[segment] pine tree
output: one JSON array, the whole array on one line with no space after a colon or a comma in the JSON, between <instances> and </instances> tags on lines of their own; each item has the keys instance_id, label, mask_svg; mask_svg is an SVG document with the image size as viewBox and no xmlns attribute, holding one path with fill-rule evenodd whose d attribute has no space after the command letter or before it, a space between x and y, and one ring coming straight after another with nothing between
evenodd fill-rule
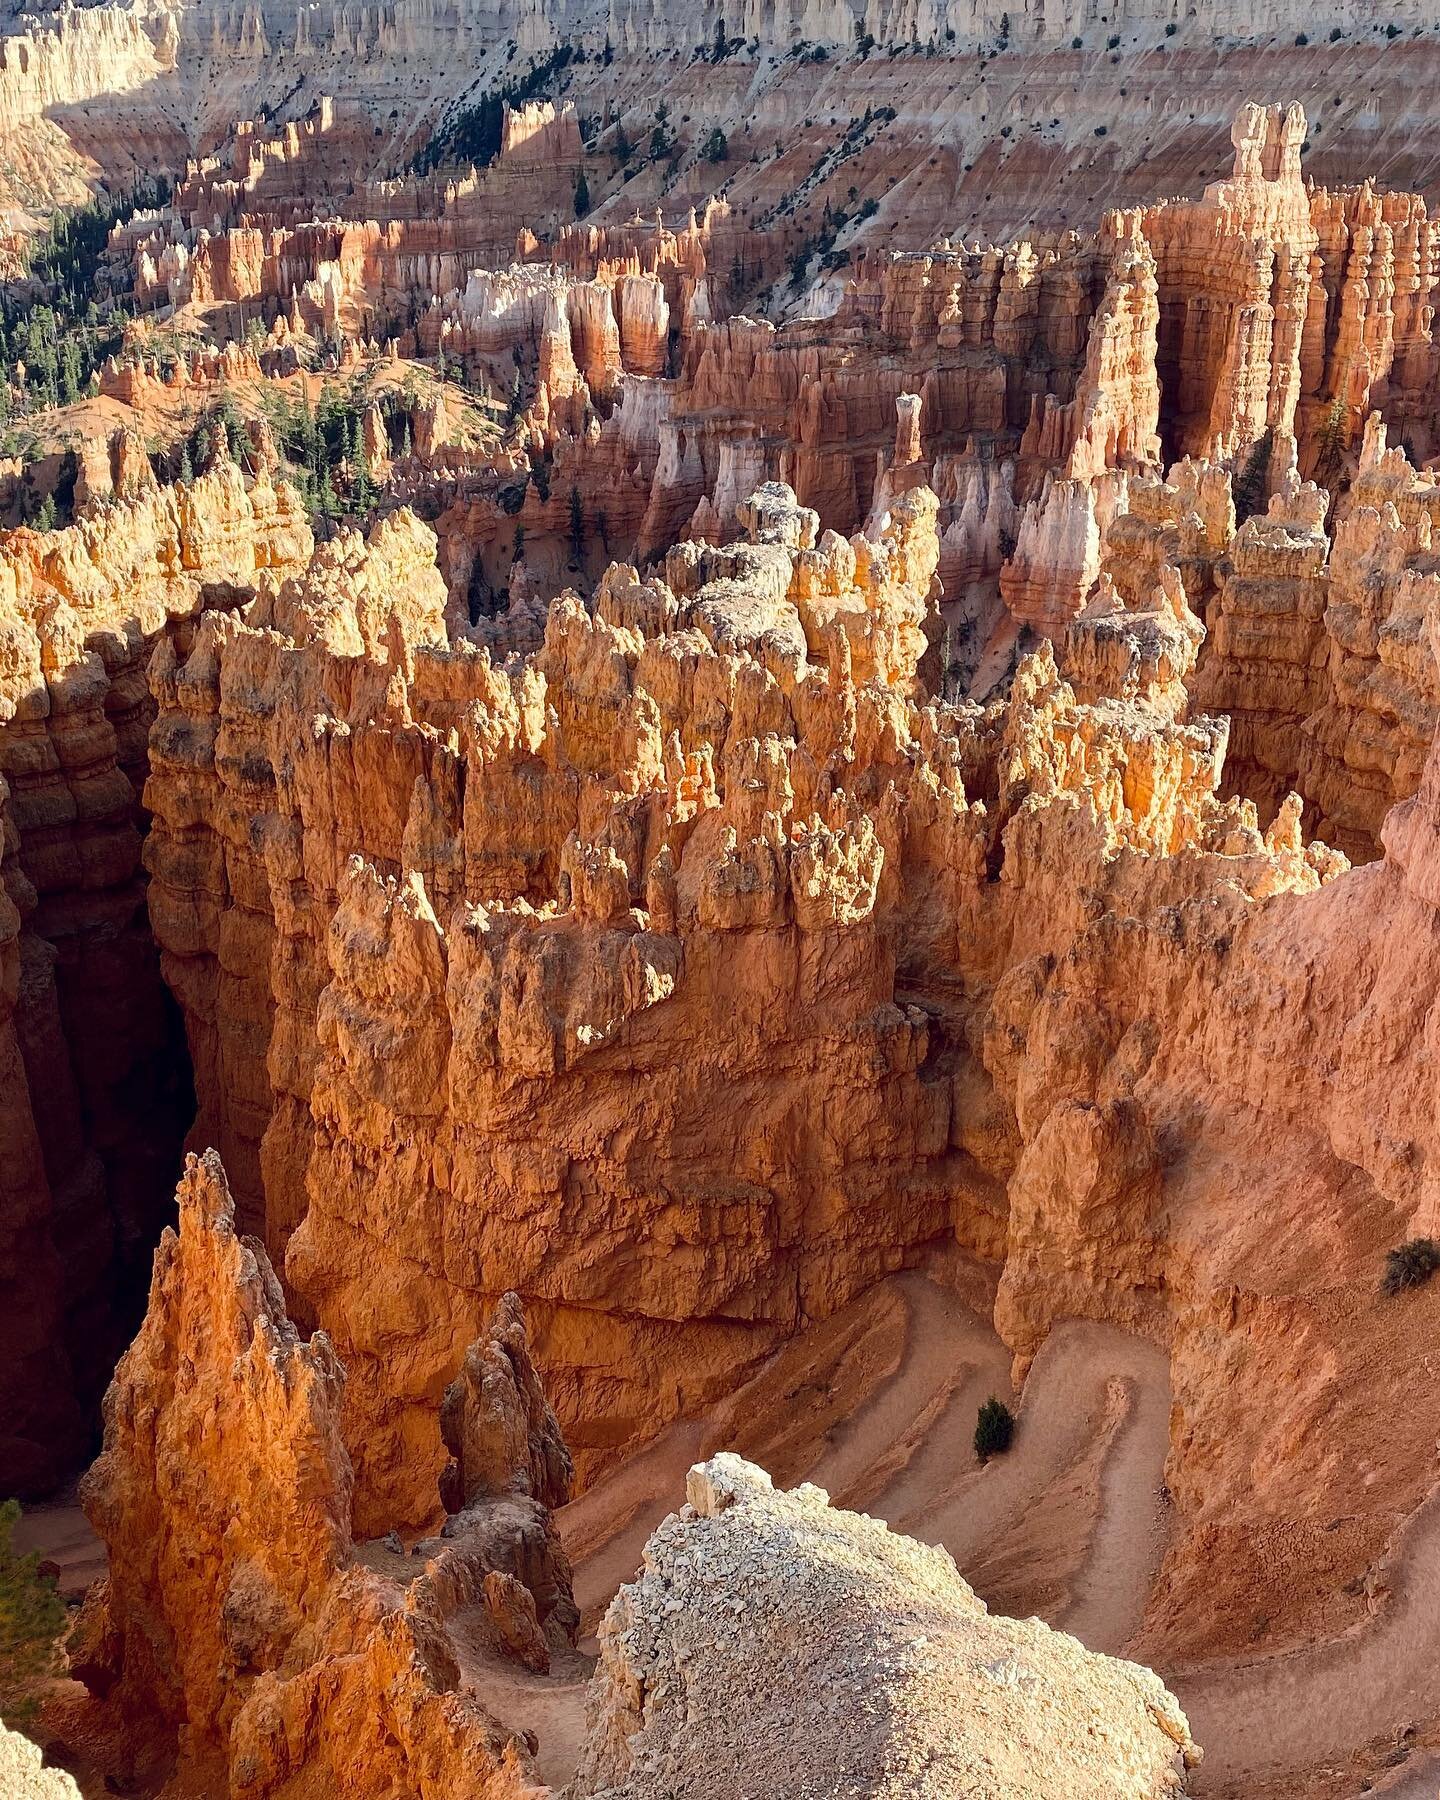
<instances>
[{"instance_id":1,"label":"pine tree","mask_svg":"<svg viewBox=\"0 0 1440 1800\"><path fill-rule=\"evenodd\" d=\"M189 485L194 480L193 466L190 455L188 443L182 444L178 479L182 485Z\"/></svg>"},{"instance_id":2,"label":"pine tree","mask_svg":"<svg viewBox=\"0 0 1440 1800\"><path fill-rule=\"evenodd\" d=\"M35 517L35 529L44 532L52 531L56 524L56 502L53 494L46 494L40 504Z\"/></svg>"},{"instance_id":3,"label":"pine tree","mask_svg":"<svg viewBox=\"0 0 1440 1800\"><path fill-rule=\"evenodd\" d=\"M573 560L578 564L582 563L584 554L585 532L583 504L578 486L572 485L569 500L569 528Z\"/></svg>"},{"instance_id":4,"label":"pine tree","mask_svg":"<svg viewBox=\"0 0 1440 1800\"><path fill-rule=\"evenodd\" d=\"M1328 478L1332 481L1339 469L1343 453L1348 409L1342 395L1336 395L1329 404L1318 428L1316 474Z\"/></svg>"},{"instance_id":5,"label":"pine tree","mask_svg":"<svg viewBox=\"0 0 1440 1800\"><path fill-rule=\"evenodd\" d=\"M66 1611L52 1581L38 1574L39 1555L16 1553L11 1539L21 1515L19 1503L11 1499L0 1506L0 1715L11 1724L22 1723L36 1711L36 1686L55 1666L57 1640L66 1622Z\"/></svg>"},{"instance_id":6,"label":"pine tree","mask_svg":"<svg viewBox=\"0 0 1440 1800\"><path fill-rule=\"evenodd\" d=\"M578 175L574 192L574 201L575 215L577 219L581 218L590 210L591 202L590 194L585 173L582 167Z\"/></svg>"},{"instance_id":7,"label":"pine tree","mask_svg":"<svg viewBox=\"0 0 1440 1800\"><path fill-rule=\"evenodd\" d=\"M1266 487L1273 444L1273 430L1268 426L1255 444L1234 484L1233 494L1237 526L1264 506L1266 497Z\"/></svg>"}]
</instances>

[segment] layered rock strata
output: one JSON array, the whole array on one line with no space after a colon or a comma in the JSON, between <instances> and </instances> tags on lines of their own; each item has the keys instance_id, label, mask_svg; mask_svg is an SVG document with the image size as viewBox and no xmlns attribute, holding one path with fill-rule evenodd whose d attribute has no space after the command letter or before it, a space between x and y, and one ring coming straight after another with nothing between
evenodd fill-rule
<instances>
[{"instance_id":1,"label":"layered rock strata","mask_svg":"<svg viewBox=\"0 0 1440 1800\"><path fill-rule=\"evenodd\" d=\"M1048 648L1022 662L1006 700L953 707L928 702L914 678L938 548L935 500L922 485L896 499L879 538L838 539L783 490L760 489L741 512L741 542L680 544L651 578L612 567L588 609L569 597L551 606L541 650L498 666L469 645L443 649L443 600L408 562L404 581L380 579L392 541L422 554L424 528L393 521L366 544L342 537L242 617L208 617L186 663L158 653L151 786L152 918L179 992L205 994L227 929L256 942L253 1016L275 1021L243 1088L270 1094L260 1153L265 1216L292 1285L350 1368L343 1410L361 1533L430 1524L447 1455L436 1411L497 1288L524 1294L560 1415L586 1477L662 1424L720 1394L782 1338L837 1309L881 1274L946 1241L1016 1272L1004 1291L1006 1335L1027 1356L1052 1316L1028 1278L1011 1181L1032 1121L1002 1051L1045 978L1099 919L1156 921L1190 905L1227 914L1317 890L1346 865L1284 821L1265 838L1248 803L1217 800L1226 731L1178 699L1199 629L1175 588L1080 622L1091 649L1071 651L1093 702L1062 681ZM1168 1285L1128 1268L1090 1305L1164 1336L1199 1333L1210 1302L1171 1265ZM1203 1383L1186 1403L1217 1420L1229 1402ZM1184 1551L1169 1577L1175 1607L1198 1570ZM1244 1517L1236 1469L1218 1479Z\"/></svg>"},{"instance_id":2,"label":"layered rock strata","mask_svg":"<svg viewBox=\"0 0 1440 1800\"><path fill-rule=\"evenodd\" d=\"M249 486L228 459L187 488L158 489L142 450L116 446L114 485L125 497L61 533L16 532L0 550L0 885L0 941L4 971L0 1015L8 1153L3 1160L4 1228L16 1246L0 1277L14 1284L14 1304L6 1306L0 1437L11 1484L23 1493L44 1488L74 1464L89 1418L138 1311L144 1275L192 1108L184 1043L148 930L140 857L147 817L140 804L153 706L143 670L157 636L188 631L204 609L234 605L254 594L260 571L300 565L314 543L296 495L262 475Z\"/></svg>"}]
</instances>

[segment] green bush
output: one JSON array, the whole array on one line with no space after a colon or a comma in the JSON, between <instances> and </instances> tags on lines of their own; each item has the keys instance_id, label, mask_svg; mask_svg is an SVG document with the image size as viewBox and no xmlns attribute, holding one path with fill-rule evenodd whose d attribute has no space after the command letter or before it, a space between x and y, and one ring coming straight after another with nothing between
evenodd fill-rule
<instances>
[{"instance_id":1,"label":"green bush","mask_svg":"<svg viewBox=\"0 0 1440 1800\"><path fill-rule=\"evenodd\" d=\"M12 1546L12 1532L22 1513L18 1502L12 1499L0 1506L0 1717L10 1724L22 1723L36 1711L38 1683L55 1667L57 1641L68 1617L51 1578L40 1576L38 1554L19 1554Z\"/></svg>"},{"instance_id":2,"label":"green bush","mask_svg":"<svg viewBox=\"0 0 1440 1800\"><path fill-rule=\"evenodd\" d=\"M1414 1238L1387 1252L1386 1265L1381 1284L1382 1292L1389 1297L1426 1284L1440 1266L1440 1246L1433 1238Z\"/></svg>"},{"instance_id":3,"label":"green bush","mask_svg":"<svg viewBox=\"0 0 1440 1800\"><path fill-rule=\"evenodd\" d=\"M983 1462L988 1460L991 1456L1005 1452L1011 1444L1015 1423L1014 1417L1009 1408L993 1395L983 1403L978 1410L973 1442L976 1455Z\"/></svg>"}]
</instances>

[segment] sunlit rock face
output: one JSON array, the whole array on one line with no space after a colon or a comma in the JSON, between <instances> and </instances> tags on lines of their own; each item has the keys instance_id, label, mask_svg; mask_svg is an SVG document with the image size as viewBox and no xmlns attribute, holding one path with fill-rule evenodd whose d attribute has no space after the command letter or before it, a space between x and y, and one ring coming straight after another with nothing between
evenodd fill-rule
<instances>
[{"instance_id":1,"label":"sunlit rock face","mask_svg":"<svg viewBox=\"0 0 1440 1800\"><path fill-rule=\"evenodd\" d=\"M88 10L25 27L0 56L4 180L21 184L0 244L21 303L24 244L48 206L101 171L172 169L174 193L117 221L94 268L95 302L135 308L67 407L43 408L12 357L0 513L66 523L0 532L0 1234L0 1461L26 1493L50 1492L106 1440L84 1493L111 1563L72 1643L71 1737L116 1786L270 1799L655 1790L763 1778L753 1690L788 1697L789 1726L831 1786L944 1764L1001 1660L1007 1791L1173 1792L1194 1745L1159 1680L986 1613L943 1559L712 1455L758 1391L796 1480L834 1454L872 1467L865 1507L938 1462L956 1511L996 1510L964 1575L992 1601L1089 1630L1117 1537L1144 1542L1106 1648L1144 1655L1217 1740L1212 1792L1342 1800L1440 1729L1398 1685L1353 1741L1342 1728L1248 1758L1236 1709L1403 1628L1434 1469L1433 1289L1381 1294L1386 1252L1437 1231L1433 1130L1436 517L1435 229L1420 195L1345 184L1368 168L1428 182L1419 117L1435 46L1339 15L1325 46L1288 14L1111 20L926 12L671 14L662 8L215 9ZM857 1613L830 1579L847 1557L882 1596L863 1629L890 1652L934 1631L952 1667L871 1670L894 1730L848 1706L827 1736L780 1614L844 1635ZM587 1737L579 1700L600 1615L695 1456L693 1490L605 1627ZM981 1374L1018 1407L1015 1461L970 1465ZM900 1316L929 1282L976 1359L941 1367ZM671 1704L690 1649L738 1619L705 1709ZM1054 1380L1072 1399L1068 1459L1036 1453ZM790 1556L746 1637L751 1578L769 1542ZM896 1430L835 1423L896 1381ZM1123 1364L1056 1370L1075 1343L1126 1346ZM685 1558L714 1539L730 1561L712 1594ZM1285 100L1246 101L1256 54Z\"/></svg>"}]
</instances>

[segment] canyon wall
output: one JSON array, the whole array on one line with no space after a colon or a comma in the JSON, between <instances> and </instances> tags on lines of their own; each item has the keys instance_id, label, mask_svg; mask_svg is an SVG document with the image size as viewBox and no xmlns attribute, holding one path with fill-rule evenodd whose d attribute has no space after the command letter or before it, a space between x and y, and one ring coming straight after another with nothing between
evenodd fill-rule
<instances>
[{"instance_id":1,"label":"canyon wall","mask_svg":"<svg viewBox=\"0 0 1440 1800\"><path fill-rule=\"evenodd\" d=\"M149 1261L193 1104L180 1017L164 984L147 919L141 846L148 818L140 803L154 709L144 675L152 644L168 630L186 631L205 608L234 606L253 594L258 569L303 562L314 541L292 492L261 479L249 489L229 461L185 489L158 489L138 445L115 446L117 486L126 497L63 533L12 533L0 554L0 776L4 784L5 1116L13 1151L6 1159L6 1229L15 1231L15 1254L4 1262L17 1302L7 1310L3 1438L11 1483L23 1493L53 1484L75 1463L110 1371L137 1318Z\"/></svg>"},{"instance_id":2,"label":"canyon wall","mask_svg":"<svg viewBox=\"0 0 1440 1800\"><path fill-rule=\"evenodd\" d=\"M1087 611L1065 652L1098 700L1080 702L1046 650L1022 663L1005 702L938 708L913 685L937 547L934 498L921 486L895 502L879 539L826 537L785 489L760 489L743 511L744 541L679 544L649 580L614 567L588 609L557 601L537 655L499 667L469 646L443 648L443 593L421 576L427 534L397 518L362 543L342 538L240 618L207 615L186 662L159 648L151 782L151 916L177 991L202 1012L224 968L243 960L253 996L221 1018L229 1082L206 1087L207 1129L231 1133L298 1301L331 1333L350 1372L343 1412L360 1532L428 1524L444 1459L437 1405L495 1291L522 1292L583 1480L665 1422L720 1395L774 1345L929 1248L950 1242L1005 1269L998 1320L1022 1359L1042 1340L1059 1290L1025 1220L1048 1215L1028 1141L1038 1121L1011 1071L1047 980L1098 932L1120 952L1196 912L1216 934L1317 893L1345 860L1300 840L1292 808L1263 836L1249 803L1218 801L1224 725L1174 716L1200 628L1179 599ZM1219 1451L1235 1394L1200 1377L1220 1281L1185 1246L1187 1207L1159 1235L1155 1125L1115 1116L1135 1147L1113 1230L1155 1239L1150 1260L1071 1279L1068 1308L1121 1320L1174 1345L1188 1424L1174 1455L1201 1441L1239 1530L1258 1527L1238 1462ZM1187 1513L1159 1615L1171 1646L1190 1635L1190 1607L1216 1630ZM1366 1231L1394 1230L1423 1197L1408 1180L1370 1213ZM1315 1398L1276 1387L1271 1405L1295 1425ZM224 1112L228 1093L269 1100L263 1122ZM1343 1546L1394 1522L1386 1502Z\"/></svg>"}]
</instances>

